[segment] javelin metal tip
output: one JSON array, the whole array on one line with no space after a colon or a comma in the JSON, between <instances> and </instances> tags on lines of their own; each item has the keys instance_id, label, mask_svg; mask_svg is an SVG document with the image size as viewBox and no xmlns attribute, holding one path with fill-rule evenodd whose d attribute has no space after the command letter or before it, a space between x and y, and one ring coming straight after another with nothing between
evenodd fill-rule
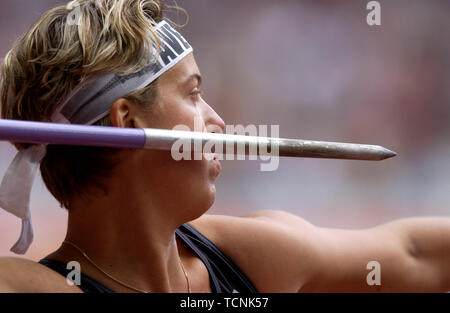
<instances>
[{"instance_id":1,"label":"javelin metal tip","mask_svg":"<svg viewBox=\"0 0 450 313\"><path fill-rule=\"evenodd\" d=\"M382 146L383 152L383 159L387 159L395 156L398 154L395 152L390 150L383 147Z\"/></svg>"}]
</instances>

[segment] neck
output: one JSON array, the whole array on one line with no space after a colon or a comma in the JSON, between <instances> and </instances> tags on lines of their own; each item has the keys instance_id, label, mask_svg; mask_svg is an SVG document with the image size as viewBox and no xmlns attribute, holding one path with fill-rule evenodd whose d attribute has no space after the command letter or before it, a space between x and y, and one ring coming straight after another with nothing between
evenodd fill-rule
<instances>
[{"instance_id":1,"label":"neck","mask_svg":"<svg viewBox=\"0 0 450 313\"><path fill-rule=\"evenodd\" d=\"M74 243L79 247L101 268L114 277L136 288L154 292L187 292L187 286L186 279L180 265L180 253L175 234L175 230L188 219L176 214L170 204L163 206L155 201L158 197L147 190L141 190L143 185L135 184L131 179L127 182L123 176L109 184L108 194L85 199L79 198L75 200L69 213L68 228L66 240ZM74 248L64 247L75 253L82 257Z\"/></svg>"}]
</instances>

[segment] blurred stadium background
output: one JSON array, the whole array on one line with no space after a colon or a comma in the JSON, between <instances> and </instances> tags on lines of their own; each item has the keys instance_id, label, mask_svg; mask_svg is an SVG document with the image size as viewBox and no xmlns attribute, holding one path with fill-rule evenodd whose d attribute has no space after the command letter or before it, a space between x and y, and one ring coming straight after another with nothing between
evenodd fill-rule
<instances>
[{"instance_id":1,"label":"blurred stadium background","mask_svg":"<svg viewBox=\"0 0 450 313\"><path fill-rule=\"evenodd\" d=\"M373 144L381 145L398 153L395 158L379 162L281 158L279 169L273 172L259 172L260 161L222 161L223 171L217 183L217 197L210 214L240 215L262 209L278 209L292 212L319 226L357 228L370 227L396 218L423 215L450 215L450 49L448 33L450 26L450 2L446 0L407 0L381 1L381 26L368 26L366 22L366 0L338 1L271 1L229 0L225 1L179 0L178 4L189 12L189 24L181 30L194 47L197 62L205 79L203 87L206 99L228 124L280 124L280 137ZM33 188L31 209L35 228L35 242L25 257L37 260L58 247L65 235L67 216L52 197L39 176ZM0 59L4 56L14 42L47 9L67 2L52 0L1 0L0 5ZM0 255L7 256L20 231L20 220L0 209ZM0 178L15 155L13 145L0 141Z\"/></svg>"}]
</instances>

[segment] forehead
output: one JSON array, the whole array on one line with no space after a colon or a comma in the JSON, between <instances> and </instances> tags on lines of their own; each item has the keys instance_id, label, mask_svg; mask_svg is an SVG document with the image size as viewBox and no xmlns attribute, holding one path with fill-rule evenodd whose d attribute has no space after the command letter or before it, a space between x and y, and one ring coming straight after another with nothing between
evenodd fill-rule
<instances>
[{"instance_id":1,"label":"forehead","mask_svg":"<svg viewBox=\"0 0 450 313\"><path fill-rule=\"evenodd\" d=\"M194 74L201 74L196 63L193 53L191 53L177 63L175 66L165 73L160 77L160 83L165 83L169 82L176 83L181 83L187 79Z\"/></svg>"}]
</instances>

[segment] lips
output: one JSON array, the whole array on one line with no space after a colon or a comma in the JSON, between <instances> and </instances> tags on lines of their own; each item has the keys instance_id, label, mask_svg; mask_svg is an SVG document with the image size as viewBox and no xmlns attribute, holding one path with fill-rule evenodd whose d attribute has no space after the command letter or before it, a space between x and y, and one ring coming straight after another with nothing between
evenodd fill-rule
<instances>
[{"instance_id":1,"label":"lips","mask_svg":"<svg viewBox=\"0 0 450 313\"><path fill-rule=\"evenodd\" d=\"M217 154L215 154L213 159L212 161L218 172L219 174L222 170L222 167L220 162L217 157Z\"/></svg>"},{"instance_id":2,"label":"lips","mask_svg":"<svg viewBox=\"0 0 450 313\"><path fill-rule=\"evenodd\" d=\"M218 154L214 153L203 153L203 158L206 160L208 160L208 162L211 166L210 167L215 173L217 176L222 171L222 167L220 161L219 163Z\"/></svg>"}]
</instances>

